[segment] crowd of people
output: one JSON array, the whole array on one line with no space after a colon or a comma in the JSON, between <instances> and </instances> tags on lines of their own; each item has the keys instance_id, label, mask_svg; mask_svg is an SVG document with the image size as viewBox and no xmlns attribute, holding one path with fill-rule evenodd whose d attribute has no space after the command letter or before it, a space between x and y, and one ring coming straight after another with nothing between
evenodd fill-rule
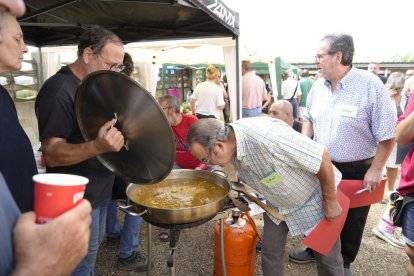
<instances>
[{"instance_id":1,"label":"crowd of people","mask_svg":"<svg viewBox=\"0 0 414 276\"><path fill-rule=\"evenodd\" d=\"M256 75L249 61L242 61L242 119L232 121L221 114L230 100L219 69L211 65L206 68L206 81L197 85L191 97L191 114L184 114L181 109L181 99L169 94L158 98L158 103L169 121L176 143L176 156L174 169L208 170L215 166L233 165L239 178L266 198L267 204L284 216L283 221L264 214L262 250L262 275L284 275L286 234L306 236L324 218L330 221L337 219L343 211L337 199L337 187L342 179L361 180L368 192L377 189L386 169L388 193L397 191L409 201L414 193L413 157L414 149L411 144L414 140L414 99L409 95L414 89L414 78L412 74L393 73L387 78L378 75L380 65L372 63L367 71L353 67L354 45L352 36L345 34L330 34L322 38L316 50L315 61L319 72L318 77L312 80L307 70L302 70L300 80L295 79L291 70L284 71L280 100L271 97L262 78ZM146 271L147 259L139 250L139 237L141 218L126 215L122 231L116 209L119 198L128 200L124 193L127 183L113 174L96 157L107 152L118 152L124 145L124 135L114 126L116 118L103 123L95 139L87 142L83 138L76 117L74 100L77 87L86 76L99 70L113 70L130 76L134 69L132 58L124 49L122 40L112 32L96 25L85 30L79 40L77 58L73 63L63 67L43 84L36 99L35 112L39 127L39 136L47 172L75 174L89 178L83 202L47 224L36 224L33 209L34 191L32 178L37 172L33 151L29 140L19 122L12 98L4 87L0 87L0 128L4 130L0 140L0 220L5 225L0 238L2 246L0 262L0 275L50 275L94 275L97 251L106 233L107 241L119 246L117 269L132 271ZM289 253L289 260L299 263L316 262L318 275L352 275L352 265L359 251L370 205L349 209L343 229L326 256L307 247L304 251ZM15 16L23 15L25 8L23 1L0 0L0 53L0 73L21 69L24 54L28 51L23 38L23 34ZM409 258L408 275L414 275L414 203L408 201L404 208L401 232L393 226L387 211L373 230L375 235L397 247L404 247ZM261 112L268 107L268 117Z\"/></svg>"},{"instance_id":2,"label":"crowd of people","mask_svg":"<svg viewBox=\"0 0 414 276\"><path fill-rule=\"evenodd\" d=\"M296 195L300 193L290 181L301 170L306 171L306 166L299 161L310 157L301 156L303 141L295 140L306 136L324 147L335 170L339 170L340 178L350 180L362 180L366 189L370 191L376 190L383 176L387 176L387 187L383 202L389 202L389 195L396 192L400 163L409 162L411 145L405 147L405 152L399 153L403 143L395 144L397 117L403 118L403 103L407 101L413 88L406 85L412 81L409 69L406 75L396 72L386 77L379 75L379 64L371 63L366 71L354 67L352 63L355 50L352 37L346 34L326 35L321 41L315 57L319 73L312 79L307 70L302 70L300 80L294 79L292 70L284 71L280 100L268 98L263 80L253 73L249 61L242 62L242 119L228 125L216 120L199 120L192 125L187 136L188 147L199 160L209 160L211 164L224 165L230 163L236 168L239 177L265 196L269 205L278 209L286 218L286 222L274 221L265 214L264 219L262 254L262 268L264 275L283 275L285 233L298 234L298 227L291 222L303 207L300 200L294 200L286 206L278 195L289 193ZM303 251L289 254L289 260L296 263L316 262L319 275L352 275L351 265L357 257L370 206L349 209L340 237L327 256L322 256L308 247ZM373 234L395 246L405 249L410 258L409 275L412 271L412 237L408 217L400 235L398 230L391 223L388 206L377 227L373 229ZM325 183L327 176L320 171L310 171L316 174L322 195L330 198L324 189L331 187ZM287 125L288 129L279 129L276 122L269 123L261 111L269 104L269 117L278 119ZM317 198L326 218L330 215L327 211L333 211L336 216L342 212L338 209L325 207L328 198ZM274 174L284 183L282 187L278 182L264 188L262 179ZM401 183L407 182L408 189L402 195L409 197L411 190L410 178L403 179L408 172L401 169ZM288 150L291 144L297 145L295 154ZM330 184L335 183L335 174L329 173ZM285 208L295 206L297 212L289 213ZM302 177L300 181L303 185L313 182ZM324 162L322 156L318 166L322 170ZM274 156L284 156L282 163ZM289 129L296 130L300 138ZM312 197L308 195L307 205ZM309 234L302 229L301 234Z\"/></svg>"}]
</instances>

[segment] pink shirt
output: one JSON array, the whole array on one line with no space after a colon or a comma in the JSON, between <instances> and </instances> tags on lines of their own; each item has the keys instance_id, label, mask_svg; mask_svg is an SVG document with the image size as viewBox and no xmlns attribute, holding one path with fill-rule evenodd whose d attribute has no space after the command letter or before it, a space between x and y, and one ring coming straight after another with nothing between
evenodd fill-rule
<instances>
[{"instance_id":1,"label":"pink shirt","mask_svg":"<svg viewBox=\"0 0 414 276\"><path fill-rule=\"evenodd\" d=\"M267 92L264 81L252 71L246 73L242 78L242 107L244 108L251 109L255 108L262 107L262 102L266 100L267 96Z\"/></svg>"},{"instance_id":2,"label":"pink shirt","mask_svg":"<svg viewBox=\"0 0 414 276\"><path fill-rule=\"evenodd\" d=\"M409 151L402 163L401 172L401 177L398 188L397 187L398 192L402 195L406 195L414 193L414 147L412 146ZM404 113L398 118L397 124L406 118L410 113L414 111L414 96L412 95L409 100Z\"/></svg>"}]
</instances>

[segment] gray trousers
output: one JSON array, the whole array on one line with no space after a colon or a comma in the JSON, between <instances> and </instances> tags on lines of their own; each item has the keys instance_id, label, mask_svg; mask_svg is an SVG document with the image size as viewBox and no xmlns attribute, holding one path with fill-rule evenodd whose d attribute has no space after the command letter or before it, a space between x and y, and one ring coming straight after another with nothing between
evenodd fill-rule
<instances>
[{"instance_id":1,"label":"gray trousers","mask_svg":"<svg viewBox=\"0 0 414 276\"><path fill-rule=\"evenodd\" d=\"M287 236L289 230L285 222L281 222L278 226L269 218L267 214L263 214L264 221L262 251L262 271L264 276L280 276L284 275L285 248ZM343 261L341 253L341 245L339 237L333 247L327 256L324 256L314 251L318 274L320 276L342 276L344 272L343 269Z\"/></svg>"}]
</instances>

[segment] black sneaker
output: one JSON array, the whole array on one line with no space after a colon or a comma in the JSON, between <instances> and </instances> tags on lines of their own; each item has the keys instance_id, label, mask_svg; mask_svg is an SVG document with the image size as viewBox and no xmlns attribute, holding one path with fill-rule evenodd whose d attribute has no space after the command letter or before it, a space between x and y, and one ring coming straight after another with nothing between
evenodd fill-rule
<instances>
[{"instance_id":1,"label":"black sneaker","mask_svg":"<svg viewBox=\"0 0 414 276\"><path fill-rule=\"evenodd\" d=\"M289 261L300 264L304 264L308 263L315 262L315 258L312 249L308 248L307 248L303 251L289 254Z\"/></svg>"},{"instance_id":2,"label":"black sneaker","mask_svg":"<svg viewBox=\"0 0 414 276\"><path fill-rule=\"evenodd\" d=\"M120 270L142 272L147 271L147 264L146 257L138 252L134 252L130 257L124 259L120 258L119 257L116 264L116 268Z\"/></svg>"}]
</instances>

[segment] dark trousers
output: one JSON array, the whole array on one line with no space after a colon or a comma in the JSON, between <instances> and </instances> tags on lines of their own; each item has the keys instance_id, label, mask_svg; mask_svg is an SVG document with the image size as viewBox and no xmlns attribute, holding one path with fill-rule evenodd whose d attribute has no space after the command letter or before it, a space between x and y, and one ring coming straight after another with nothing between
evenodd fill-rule
<instances>
[{"instance_id":1,"label":"dark trousers","mask_svg":"<svg viewBox=\"0 0 414 276\"><path fill-rule=\"evenodd\" d=\"M287 100L292 104L293 112L293 118L296 119L297 119L297 115L298 103L296 98L291 99Z\"/></svg>"},{"instance_id":2,"label":"dark trousers","mask_svg":"<svg viewBox=\"0 0 414 276\"><path fill-rule=\"evenodd\" d=\"M285 250L287 235L289 230L285 222L283 220L278 226L273 222L265 212L263 215L264 221L263 236L262 259L262 271L264 276L284 276L284 271ZM343 263L341 253L341 243L339 238L327 256L315 252L315 256L317 267L318 275L325 276L332 276L343 275Z\"/></svg>"},{"instance_id":3,"label":"dark trousers","mask_svg":"<svg viewBox=\"0 0 414 276\"><path fill-rule=\"evenodd\" d=\"M209 118L217 118L213 115L205 115L197 113L196 112L196 116L198 119Z\"/></svg>"},{"instance_id":4,"label":"dark trousers","mask_svg":"<svg viewBox=\"0 0 414 276\"><path fill-rule=\"evenodd\" d=\"M370 206L363 206L365 207L353 208L349 209L345 224L340 236L341 240L341 250L343 258L345 268L349 268L350 265L355 259L359 250L362 239L364 229L370 208ZM342 172L342 179L363 180L366 172L370 168L369 164L368 166L356 168L342 168L339 166L337 166L338 170Z\"/></svg>"}]
</instances>

